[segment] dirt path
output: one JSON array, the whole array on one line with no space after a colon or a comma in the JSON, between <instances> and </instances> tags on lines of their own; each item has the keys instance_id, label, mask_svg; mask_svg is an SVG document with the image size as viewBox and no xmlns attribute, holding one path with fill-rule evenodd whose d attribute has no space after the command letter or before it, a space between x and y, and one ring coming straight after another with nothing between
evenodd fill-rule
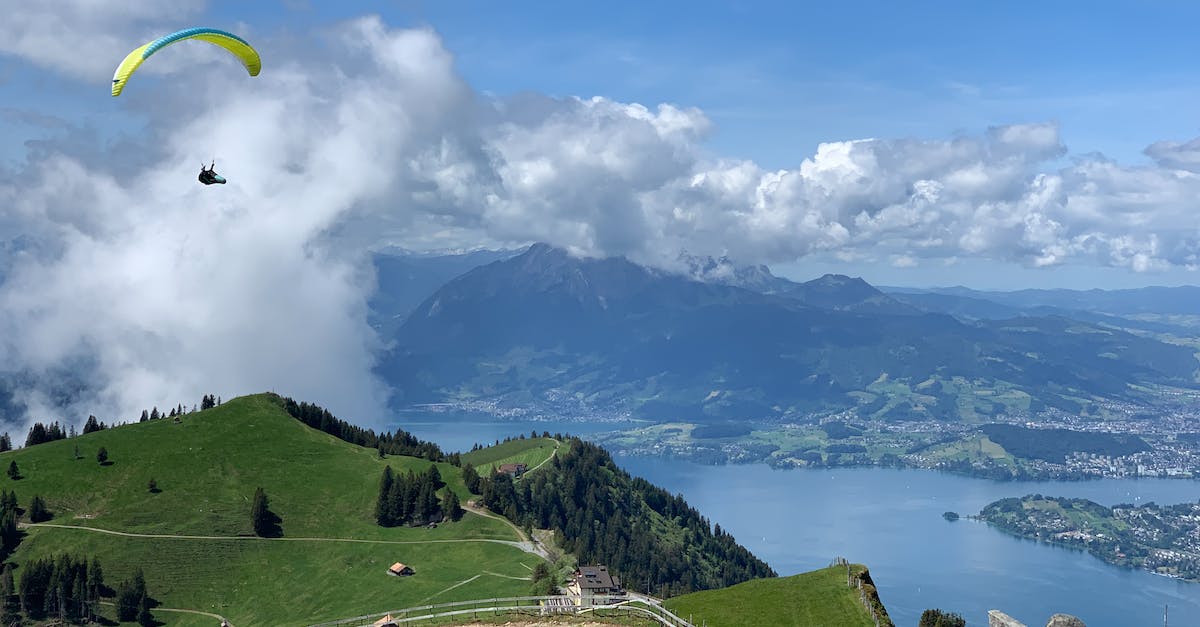
<instances>
[{"instance_id":1,"label":"dirt path","mask_svg":"<svg viewBox=\"0 0 1200 627\"><path fill-rule=\"evenodd\" d=\"M153 608L152 612L167 612L184 613L208 616L223 622L229 627L233 627L232 623L222 616L214 613L188 609L172 608L157 607Z\"/></svg>"},{"instance_id":2,"label":"dirt path","mask_svg":"<svg viewBox=\"0 0 1200 627\"><path fill-rule=\"evenodd\" d=\"M539 468L544 465L548 462L552 460L556 455L562 443L555 439L555 447L549 456L544 460L536 465L532 468L527 469L524 474L527 474Z\"/></svg>"},{"instance_id":3,"label":"dirt path","mask_svg":"<svg viewBox=\"0 0 1200 627\"><path fill-rule=\"evenodd\" d=\"M177 608L154 607L151 612L167 612L192 614L208 616L222 622L229 627L234 627L226 618L218 614L196 610ZM108 601L99 601L103 605L115 607L115 603Z\"/></svg>"},{"instance_id":4,"label":"dirt path","mask_svg":"<svg viewBox=\"0 0 1200 627\"><path fill-rule=\"evenodd\" d=\"M427 597L420 602L420 605L425 605L432 599L451 590L471 582L481 577L483 574L478 574L474 576L450 586Z\"/></svg>"},{"instance_id":5,"label":"dirt path","mask_svg":"<svg viewBox=\"0 0 1200 627\"><path fill-rule=\"evenodd\" d=\"M524 577L508 575L503 574L494 572L493 571L483 570L482 573L498 577L515 580L524 581L529 581L529 577Z\"/></svg>"},{"instance_id":6,"label":"dirt path","mask_svg":"<svg viewBox=\"0 0 1200 627\"><path fill-rule=\"evenodd\" d=\"M303 542L339 542L373 544L407 545L420 544L479 542L502 544L515 547L523 551L545 558L545 550L524 538L524 534L507 520L500 518L514 527L522 541L480 538L420 540L416 541L380 540L345 538L295 537L266 538L255 536L218 536L171 534L152 534L117 531L93 527L47 523L20 523L19 528L28 528L41 527L79 530L125 537L155 539L169 539L223 541L280 541ZM498 518L493 515L470 510L477 515Z\"/></svg>"},{"instance_id":7,"label":"dirt path","mask_svg":"<svg viewBox=\"0 0 1200 627\"><path fill-rule=\"evenodd\" d=\"M522 529L506 518L490 512L485 508L470 503L466 503L462 506L466 510L477 515L498 520L506 524L513 529L513 530L521 540L518 544L526 552L535 554L548 561L550 560L550 555L543 545L526 535Z\"/></svg>"}]
</instances>

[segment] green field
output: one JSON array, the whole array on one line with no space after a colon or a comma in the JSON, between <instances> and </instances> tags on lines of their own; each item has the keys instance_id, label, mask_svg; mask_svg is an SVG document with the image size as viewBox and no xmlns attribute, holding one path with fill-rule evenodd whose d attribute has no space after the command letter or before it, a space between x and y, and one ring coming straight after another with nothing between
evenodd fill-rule
<instances>
[{"instance_id":1,"label":"green field","mask_svg":"<svg viewBox=\"0 0 1200 627\"><path fill-rule=\"evenodd\" d=\"M874 622L859 600L858 591L847 586L846 566L835 566L789 577L753 580L724 589L698 592L669 599L663 604L677 615L698 625L705 624L709 627L760 627L766 625L782 627L836 626L841 627L874 627ZM852 567L861 570L861 565Z\"/></svg>"},{"instance_id":2,"label":"green field","mask_svg":"<svg viewBox=\"0 0 1200 627\"><path fill-rule=\"evenodd\" d=\"M471 464L481 471L491 467L509 463L525 463L529 469L533 469L551 458L560 446L560 442L552 438L539 438L514 439L485 448L462 454L462 462Z\"/></svg>"},{"instance_id":3,"label":"green field","mask_svg":"<svg viewBox=\"0 0 1200 627\"><path fill-rule=\"evenodd\" d=\"M224 614L237 626L302 624L434 602L527 593L527 574L539 558L507 544L485 540L517 541L517 534L505 522L468 514L459 522L428 528L381 528L373 522L373 509L384 464L402 471L427 469L430 461L396 455L380 460L375 450L354 446L306 426L286 414L270 394L234 399L217 408L185 415L179 425L168 419L133 424L1 454L0 463L16 460L23 479L0 479L2 489L15 490L23 507L35 493L44 497L54 517L49 523L157 535L233 536L227 539L138 538L54 527L32 527L11 560L19 565L31 558L67 551L101 558L107 584L114 586L137 566L144 568L149 594L164 606ZM258 485L266 490L272 511L282 518L283 540L251 538L250 499ZM467 494L456 466L438 464L444 482L465 500ZM400 578L386 575L386 567L397 560L414 566L415 576ZM159 621L193 623L193 617L158 612ZM113 464L101 467L94 456L102 445ZM150 494L146 483L152 476L162 492Z\"/></svg>"}]
</instances>

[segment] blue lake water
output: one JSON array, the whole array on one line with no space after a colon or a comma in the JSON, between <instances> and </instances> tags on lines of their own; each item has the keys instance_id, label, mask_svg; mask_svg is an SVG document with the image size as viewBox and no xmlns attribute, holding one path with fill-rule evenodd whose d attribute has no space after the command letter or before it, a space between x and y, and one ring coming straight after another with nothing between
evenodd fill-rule
<instances>
[{"instance_id":1,"label":"blue lake water","mask_svg":"<svg viewBox=\"0 0 1200 627\"><path fill-rule=\"evenodd\" d=\"M1056 611L1077 615L1090 627L1162 626L1164 605L1169 607L1171 625L1200 626L1200 585L1111 566L1086 553L1012 537L974 521L946 522L941 515L945 510L972 515L993 500L1030 493L1087 498L1106 505L1143 502L1174 503L1200 500L1200 481L1159 479L1119 479L1084 482L995 482L921 470L863 469L776 470L764 465L706 466L673 460L618 456L617 463L630 472L679 494L784 576L823 567L839 556L869 565L888 612L899 627L915 626L923 609L936 607L961 613L971 625L987 625L986 610L1000 609L1033 627L1041 627ZM483 444L531 430L570 433L582 436L612 429L612 424L503 422L441 416L403 422L400 426L449 450L469 450L475 442Z\"/></svg>"}]
</instances>

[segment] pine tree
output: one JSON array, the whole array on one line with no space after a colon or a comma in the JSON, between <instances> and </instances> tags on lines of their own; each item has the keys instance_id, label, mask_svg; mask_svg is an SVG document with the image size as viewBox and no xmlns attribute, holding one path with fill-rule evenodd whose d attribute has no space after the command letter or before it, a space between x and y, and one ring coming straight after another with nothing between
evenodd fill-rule
<instances>
[{"instance_id":1,"label":"pine tree","mask_svg":"<svg viewBox=\"0 0 1200 627\"><path fill-rule=\"evenodd\" d=\"M467 463L462 466L462 475L466 488L473 494L480 494L480 483L481 479L473 465Z\"/></svg>"},{"instance_id":2,"label":"pine tree","mask_svg":"<svg viewBox=\"0 0 1200 627\"><path fill-rule=\"evenodd\" d=\"M463 515L463 510L458 496L453 490L447 489L442 502L442 509L445 517L452 521L457 521L461 519Z\"/></svg>"},{"instance_id":3,"label":"pine tree","mask_svg":"<svg viewBox=\"0 0 1200 627\"><path fill-rule=\"evenodd\" d=\"M145 596L145 590L144 575L139 567L132 579L124 581L118 586L116 601L118 620L122 622L132 622L137 619Z\"/></svg>"},{"instance_id":4,"label":"pine tree","mask_svg":"<svg viewBox=\"0 0 1200 627\"><path fill-rule=\"evenodd\" d=\"M389 506L389 498L393 489L394 479L393 473L390 465L386 465L380 483L380 488L375 511L375 517L378 525L386 527L393 526L395 523L391 516L391 512Z\"/></svg>"},{"instance_id":5,"label":"pine tree","mask_svg":"<svg viewBox=\"0 0 1200 627\"><path fill-rule=\"evenodd\" d=\"M92 561L88 568L87 574L86 593L87 603L89 616L94 616L96 612L104 588L103 577L103 571L98 558L93 557Z\"/></svg>"},{"instance_id":6,"label":"pine tree","mask_svg":"<svg viewBox=\"0 0 1200 627\"><path fill-rule=\"evenodd\" d=\"M144 409L142 413L140 418L140 422L145 422L149 420L149 415L148 411Z\"/></svg>"},{"instance_id":7,"label":"pine tree","mask_svg":"<svg viewBox=\"0 0 1200 627\"><path fill-rule=\"evenodd\" d=\"M273 532L273 517L269 509L269 501L262 487L258 487L254 495L251 513L252 523L256 536L265 537Z\"/></svg>"},{"instance_id":8,"label":"pine tree","mask_svg":"<svg viewBox=\"0 0 1200 627\"><path fill-rule=\"evenodd\" d=\"M12 446L11 439L8 432L4 432L0 437L0 452L12 450Z\"/></svg>"},{"instance_id":9,"label":"pine tree","mask_svg":"<svg viewBox=\"0 0 1200 627\"><path fill-rule=\"evenodd\" d=\"M5 625L11 625L19 620L20 603L13 577L13 567L11 563L6 563L0 576L0 621Z\"/></svg>"},{"instance_id":10,"label":"pine tree","mask_svg":"<svg viewBox=\"0 0 1200 627\"><path fill-rule=\"evenodd\" d=\"M12 479L15 480L21 477L16 461L12 460L7 471L8 476Z\"/></svg>"},{"instance_id":11,"label":"pine tree","mask_svg":"<svg viewBox=\"0 0 1200 627\"><path fill-rule=\"evenodd\" d=\"M148 491L151 493L158 493L159 491L155 478L150 478L147 485Z\"/></svg>"},{"instance_id":12,"label":"pine tree","mask_svg":"<svg viewBox=\"0 0 1200 627\"><path fill-rule=\"evenodd\" d=\"M104 465L108 460L108 453L105 447L100 447L97 452L96 458L99 464Z\"/></svg>"},{"instance_id":13,"label":"pine tree","mask_svg":"<svg viewBox=\"0 0 1200 627\"><path fill-rule=\"evenodd\" d=\"M149 605L149 597L145 594L143 594L140 601L137 617L137 622L143 627L153 627L156 623L150 612Z\"/></svg>"},{"instance_id":14,"label":"pine tree","mask_svg":"<svg viewBox=\"0 0 1200 627\"><path fill-rule=\"evenodd\" d=\"M45 426L39 422L35 422L27 435L25 446L27 447L39 444L48 441L48 434Z\"/></svg>"},{"instance_id":15,"label":"pine tree","mask_svg":"<svg viewBox=\"0 0 1200 627\"><path fill-rule=\"evenodd\" d=\"M34 495L30 502L29 515L31 522L36 523L44 522L52 517L45 504L44 500L39 495Z\"/></svg>"},{"instance_id":16,"label":"pine tree","mask_svg":"<svg viewBox=\"0 0 1200 627\"><path fill-rule=\"evenodd\" d=\"M7 555L15 551L20 540L20 532L17 523L17 514L15 508L9 509L5 509L0 516L0 555Z\"/></svg>"},{"instance_id":17,"label":"pine tree","mask_svg":"<svg viewBox=\"0 0 1200 627\"><path fill-rule=\"evenodd\" d=\"M149 416L150 420L158 420L160 417L159 411L156 406L154 406Z\"/></svg>"}]
</instances>

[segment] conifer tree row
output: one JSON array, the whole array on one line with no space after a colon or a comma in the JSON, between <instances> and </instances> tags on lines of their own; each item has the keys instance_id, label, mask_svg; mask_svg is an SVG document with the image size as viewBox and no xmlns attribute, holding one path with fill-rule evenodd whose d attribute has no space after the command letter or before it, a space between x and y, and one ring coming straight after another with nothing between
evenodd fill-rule
<instances>
[{"instance_id":1,"label":"conifer tree row","mask_svg":"<svg viewBox=\"0 0 1200 627\"><path fill-rule=\"evenodd\" d=\"M15 602L11 565L6 566L0 577L0 594L3 598L2 613L5 621L16 620L18 608L29 619L35 621L54 619L60 622L77 623L93 620L97 615L99 602L104 590L103 574L99 561L93 557L90 563L87 559L68 554L55 557L29 560L23 564L19 587L16 591L19 596L19 604Z\"/></svg>"},{"instance_id":2,"label":"conifer tree row","mask_svg":"<svg viewBox=\"0 0 1200 627\"><path fill-rule=\"evenodd\" d=\"M418 439L409 433L399 429L394 432L385 432L379 435L373 429L365 429L336 418L327 410L317 405L304 402L298 403L291 398L275 396L288 413L305 424L353 444L369 448L375 448L385 454L413 456L435 461L447 461L457 464L457 455L446 456L436 444Z\"/></svg>"},{"instance_id":3,"label":"conifer tree row","mask_svg":"<svg viewBox=\"0 0 1200 627\"><path fill-rule=\"evenodd\" d=\"M393 472L390 465L385 467L381 478L375 513L377 523L382 526L421 525L447 518L454 520L461 518L462 512L457 495L447 488L446 494L439 498L437 493L444 485L436 465L431 464L427 470L419 474L411 470L402 476Z\"/></svg>"}]
</instances>

